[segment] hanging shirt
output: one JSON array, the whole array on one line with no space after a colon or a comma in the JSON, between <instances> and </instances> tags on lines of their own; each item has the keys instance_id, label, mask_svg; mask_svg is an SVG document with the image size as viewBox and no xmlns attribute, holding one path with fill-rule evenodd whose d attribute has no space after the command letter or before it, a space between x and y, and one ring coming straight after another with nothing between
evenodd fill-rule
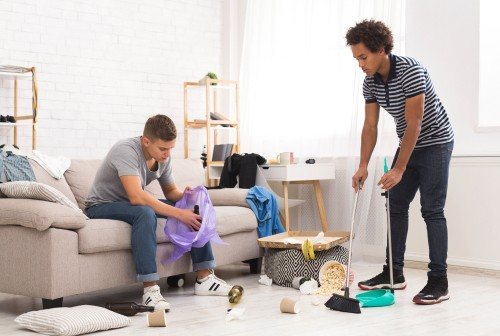
<instances>
[{"instance_id":1,"label":"hanging shirt","mask_svg":"<svg viewBox=\"0 0 500 336\"><path fill-rule=\"evenodd\" d=\"M256 216L258 221L258 227L257 229L259 238L285 232L280 220L278 213L279 210L277 201L274 195L270 191L263 187L259 186L254 186L249 191L246 198L247 203Z\"/></svg>"}]
</instances>

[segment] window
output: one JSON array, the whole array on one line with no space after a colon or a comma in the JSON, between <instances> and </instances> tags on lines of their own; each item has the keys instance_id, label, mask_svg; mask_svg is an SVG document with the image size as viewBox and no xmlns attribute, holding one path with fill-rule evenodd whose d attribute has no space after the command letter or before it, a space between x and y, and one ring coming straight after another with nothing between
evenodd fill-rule
<instances>
[{"instance_id":1,"label":"window","mask_svg":"<svg viewBox=\"0 0 500 336\"><path fill-rule=\"evenodd\" d=\"M500 30L500 21L498 18L498 13L500 9L500 3L496 0L480 0L479 39L479 104L478 127L500 127L500 113L498 110L498 84L500 76L500 44L498 44L498 33Z\"/></svg>"}]
</instances>

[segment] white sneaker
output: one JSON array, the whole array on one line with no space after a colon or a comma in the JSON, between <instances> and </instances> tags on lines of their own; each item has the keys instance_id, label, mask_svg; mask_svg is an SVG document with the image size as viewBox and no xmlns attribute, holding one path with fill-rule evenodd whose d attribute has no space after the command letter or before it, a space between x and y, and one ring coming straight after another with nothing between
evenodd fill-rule
<instances>
[{"instance_id":1,"label":"white sneaker","mask_svg":"<svg viewBox=\"0 0 500 336\"><path fill-rule=\"evenodd\" d=\"M162 310L169 311L170 309L170 305L165 299L162 295L160 291L160 287L157 285L156 285L145 288L145 292L143 295L143 305L155 307L155 311Z\"/></svg>"},{"instance_id":2,"label":"white sneaker","mask_svg":"<svg viewBox=\"0 0 500 336\"><path fill-rule=\"evenodd\" d=\"M195 295L212 296L227 296L230 290L233 286L228 284L223 280L215 276L213 272L202 282L196 279L195 288Z\"/></svg>"}]
</instances>

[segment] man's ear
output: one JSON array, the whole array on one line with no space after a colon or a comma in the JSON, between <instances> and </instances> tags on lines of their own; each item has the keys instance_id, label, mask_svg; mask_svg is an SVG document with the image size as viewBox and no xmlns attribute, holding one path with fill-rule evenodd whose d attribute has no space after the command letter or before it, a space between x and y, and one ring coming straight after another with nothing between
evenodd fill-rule
<instances>
[{"instance_id":1,"label":"man's ear","mask_svg":"<svg viewBox=\"0 0 500 336\"><path fill-rule=\"evenodd\" d=\"M149 146L152 142L149 138L143 135L142 138L142 140L145 146Z\"/></svg>"}]
</instances>

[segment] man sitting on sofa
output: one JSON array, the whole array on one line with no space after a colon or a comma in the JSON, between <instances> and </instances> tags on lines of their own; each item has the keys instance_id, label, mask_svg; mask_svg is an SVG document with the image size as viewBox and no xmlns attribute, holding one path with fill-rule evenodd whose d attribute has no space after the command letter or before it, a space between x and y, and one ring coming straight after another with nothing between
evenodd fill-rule
<instances>
[{"instance_id":1,"label":"man sitting on sofa","mask_svg":"<svg viewBox=\"0 0 500 336\"><path fill-rule=\"evenodd\" d=\"M148 119L145 125L143 136L121 140L112 147L98 170L89 195L86 201L86 212L90 218L123 220L132 226L132 248L138 280L144 284L143 304L155 307L155 310L170 310L170 305L162 295L156 282L159 280L156 263L156 235L157 217L174 217L193 230L199 230L201 217L189 209L174 208L173 204L182 198L183 194L175 184L172 174L171 152L175 145L177 133L175 125L170 118L164 115L157 115ZM215 263L210 243L209 241L204 247L191 249L192 268L197 274L195 289L195 295L227 295L231 286L214 275L213 270ZM159 200L144 191L144 187L156 179L157 179L167 200Z\"/></svg>"}]
</instances>

